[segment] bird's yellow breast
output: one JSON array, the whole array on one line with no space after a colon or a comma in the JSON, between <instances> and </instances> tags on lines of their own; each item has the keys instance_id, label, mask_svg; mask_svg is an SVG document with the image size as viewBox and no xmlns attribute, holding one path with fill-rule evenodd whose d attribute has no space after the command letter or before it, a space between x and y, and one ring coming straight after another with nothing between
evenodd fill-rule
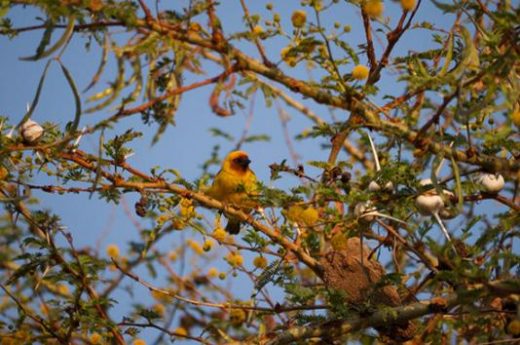
<instances>
[{"instance_id":1,"label":"bird's yellow breast","mask_svg":"<svg viewBox=\"0 0 520 345\"><path fill-rule=\"evenodd\" d=\"M256 178L253 172L249 169L244 172L221 170L215 177L213 184L208 193L211 196L218 200L241 208L245 206L246 207L247 200L255 193L256 185Z\"/></svg>"}]
</instances>

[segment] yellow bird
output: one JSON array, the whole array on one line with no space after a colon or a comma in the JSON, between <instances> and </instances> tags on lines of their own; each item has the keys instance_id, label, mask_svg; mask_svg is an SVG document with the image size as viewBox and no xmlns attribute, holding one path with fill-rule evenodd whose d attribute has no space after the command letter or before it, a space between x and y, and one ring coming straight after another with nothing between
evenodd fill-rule
<instances>
[{"instance_id":1,"label":"yellow bird","mask_svg":"<svg viewBox=\"0 0 520 345\"><path fill-rule=\"evenodd\" d=\"M258 195L257 180L253 171L249 168L250 160L247 153L243 151L233 151L227 155L223 162L220 170L215 177L212 186L208 189L207 194L211 197L220 201L228 205L248 213L257 205L253 198ZM228 222L225 230L231 234L238 234L240 230L240 221L233 218L228 218Z\"/></svg>"}]
</instances>

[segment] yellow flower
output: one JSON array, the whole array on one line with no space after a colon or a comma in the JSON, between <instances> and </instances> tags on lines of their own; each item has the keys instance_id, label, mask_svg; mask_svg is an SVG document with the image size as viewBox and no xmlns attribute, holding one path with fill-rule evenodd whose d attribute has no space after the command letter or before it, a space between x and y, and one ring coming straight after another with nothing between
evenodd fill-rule
<instances>
[{"instance_id":1,"label":"yellow flower","mask_svg":"<svg viewBox=\"0 0 520 345\"><path fill-rule=\"evenodd\" d=\"M376 18L380 17L383 13L384 9L384 5L382 1L380 0L367 0L363 5L364 10L370 18Z\"/></svg>"},{"instance_id":2,"label":"yellow flower","mask_svg":"<svg viewBox=\"0 0 520 345\"><path fill-rule=\"evenodd\" d=\"M309 207L305 209L301 206L297 205L293 205L288 208L286 214L287 218L291 221L303 224L307 226L311 226L316 223L319 217L318 211L314 207Z\"/></svg>"},{"instance_id":3,"label":"yellow flower","mask_svg":"<svg viewBox=\"0 0 520 345\"><path fill-rule=\"evenodd\" d=\"M179 327L174 330L174 333L176 333L176 335L181 336L186 336L188 335L188 331L183 327Z\"/></svg>"},{"instance_id":4,"label":"yellow flower","mask_svg":"<svg viewBox=\"0 0 520 345\"><path fill-rule=\"evenodd\" d=\"M213 241L210 239L206 239L203 245L203 250L206 252L210 251L212 249L213 245Z\"/></svg>"},{"instance_id":5,"label":"yellow flower","mask_svg":"<svg viewBox=\"0 0 520 345\"><path fill-rule=\"evenodd\" d=\"M293 205L289 207L286 213L287 218L291 221L293 222L297 222L300 220L301 214L302 214L304 210L301 206L297 205Z\"/></svg>"},{"instance_id":6,"label":"yellow flower","mask_svg":"<svg viewBox=\"0 0 520 345\"><path fill-rule=\"evenodd\" d=\"M311 0L311 6L313 6L316 11L321 11L323 7L323 5L322 0Z\"/></svg>"},{"instance_id":7,"label":"yellow flower","mask_svg":"<svg viewBox=\"0 0 520 345\"><path fill-rule=\"evenodd\" d=\"M255 35L259 35L263 33L264 31L263 27L259 25L257 25L253 27L253 32Z\"/></svg>"},{"instance_id":8,"label":"yellow flower","mask_svg":"<svg viewBox=\"0 0 520 345\"><path fill-rule=\"evenodd\" d=\"M232 325L236 327L240 326L246 319L247 315L245 311L242 309L232 309L230 312L229 316L229 320Z\"/></svg>"},{"instance_id":9,"label":"yellow flower","mask_svg":"<svg viewBox=\"0 0 520 345\"><path fill-rule=\"evenodd\" d=\"M253 261L253 265L258 268L262 269L266 267L267 267L268 262L266 258L262 256L256 256Z\"/></svg>"},{"instance_id":10,"label":"yellow flower","mask_svg":"<svg viewBox=\"0 0 520 345\"><path fill-rule=\"evenodd\" d=\"M180 215L184 218L191 218L195 215L193 203L191 199L183 198L182 198L179 204L179 209Z\"/></svg>"},{"instance_id":11,"label":"yellow flower","mask_svg":"<svg viewBox=\"0 0 520 345\"><path fill-rule=\"evenodd\" d=\"M217 277L219 274L219 272L217 268L213 267L211 267L208 271L207 273L208 277L213 278Z\"/></svg>"},{"instance_id":12,"label":"yellow flower","mask_svg":"<svg viewBox=\"0 0 520 345\"><path fill-rule=\"evenodd\" d=\"M298 61L296 56L292 54L289 54L292 48L291 46L287 46L287 47L282 48L281 53L282 60L291 67L297 66L296 65Z\"/></svg>"},{"instance_id":13,"label":"yellow flower","mask_svg":"<svg viewBox=\"0 0 520 345\"><path fill-rule=\"evenodd\" d=\"M196 254L200 255L204 253L204 249L202 247L199 243L195 241L190 239L187 242L190 247Z\"/></svg>"},{"instance_id":14,"label":"yellow flower","mask_svg":"<svg viewBox=\"0 0 520 345\"><path fill-rule=\"evenodd\" d=\"M352 77L355 79L360 80L367 79L369 74L369 68L366 66L362 65L358 65L354 67L352 71Z\"/></svg>"},{"instance_id":15,"label":"yellow flower","mask_svg":"<svg viewBox=\"0 0 520 345\"><path fill-rule=\"evenodd\" d=\"M150 292L152 297L159 302L162 302L167 303L171 301L171 297L169 295L157 290L153 290Z\"/></svg>"},{"instance_id":16,"label":"yellow flower","mask_svg":"<svg viewBox=\"0 0 520 345\"><path fill-rule=\"evenodd\" d=\"M164 315L166 311L166 309L164 305L165 304L157 303L153 305L152 310L160 316L164 316Z\"/></svg>"},{"instance_id":17,"label":"yellow flower","mask_svg":"<svg viewBox=\"0 0 520 345\"><path fill-rule=\"evenodd\" d=\"M117 258L118 257L120 252L118 246L114 244L107 245L106 252L109 257Z\"/></svg>"},{"instance_id":18,"label":"yellow flower","mask_svg":"<svg viewBox=\"0 0 520 345\"><path fill-rule=\"evenodd\" d=\"M200 32L202 29L201 25L199 23L195 22L190 22L190 30L197 32Z\"/></svg>"},{"instance_id":19,"label":"yellow flower","mask_svg":"<svg viewBox=\"0 0 520 345\"><path fill-rule=\"evenodd\" d=\"M222 242L226 237L226 232L223 228L219 227L218 227L213 231L212 235L217 241Z\"/></svg>"},{"instance_id":20,"label":"yellow flower","mask_svg":"<svg viewBox=\"0 0 520 345\"><path fill-rule=\"evenodd\" d=\"M514 124L519 128L520 128L520 108L519 110L517 106L517 109L514 110L511 115L511 119Z\"/></svg>"},{"instance_id":21,"label":"yellow flower","mask_svg":"<svg viewBox=\"0 0 520 345\"><path fill-rule=\"evenodd\" d=\"M226 256L226 259L231 266L234 267L242 266L244 259L239 253L231 252Z\"/></svg>"},{"instance_id":22,"label":"yellow flower","mask_svg":"<svg viewBox=\"0 0 520 345\"><path fill-rule=\"evenodd\" d=\"M156 219L157 224L160 225L164 224L164 223L170 219L170 215L166 214L160 214Z\"/></svg>"},{"instance_id":23,"label":"yellow flower","mask_svg":"<svg viewBox=\"0 0 520 345\"><path fill-rule=\"evenodd\" d=\"M176 261L178 257L178 253L175 251L173 250L169 252L168 255L169 260L174 261Z\"/></svg>"},{"instance_id":24,"label":"yellow flower","mask_svg":"<svg viewBox=\"0 0 520 345\"><path fill-rule=\"evenodd\" d=\"M65 295L69 294L69 287L67 285L63 284L58 284L57 287L57 292L60 294Z\"/></svg>"},{"instance_id":25,"label":"yellow flower","mask_svg":"<svg viewBox=\"0 0 520 345\"><path fill-rule=\"evenodd\" d=\"M403 9L403 10L407 11L411 11L415 8L416 4L416 0L401 0L401 5Z\"/></svg>"},{"instance_id":26,"label":"yellow flower","mask_svg":"<svg viewBox=\"0 0 520 345\"><path fill-rule=\"evenodd\" d=\"M146 341L142 339L135 339L132 344L135 345L146 345Z\"/></svg>"},{"instance_id":27,"label":"yellow flower","mask_svg":"<svg viewBox=\"0 0 520 345\"><path fill-rule=\"evenodd\" d=\"M297 10L293 12L291 18L292 25L296 28L300 28L304 26L306 22L306 12L302 10Z\"/></svg>"},{"instance_id":28,"label":"yellow flower","mask_svg":"<svg viewBox=\"0 0 520 345\"><path fill-rule=\"evenodd\" d=\"M96 333L91 334L90 339L89 337L90 342L94 345L100 344L101 336L99 333L95 332Z\"/></svg>"},{"instance_id":29,"label":"yellow flower","mask_svg":"<svg viewBox=\"0 0 520 345\"><path fill-rule=\"evenodd\" d=\"M308 207L310 208L305 209L301 215L302 220L305 225L310 226L314 225L317 221L319 217L318 211L314 208L312 207Z\"/></svg>"},{"instance_id":30,"label":"yellow flower","mask_svg":"<svg viewBox=\"0 0 520 345\"><path fill-rule=\"evenodd\" d=\"M182 230L186 225L186 223L180 219L178 218L173 218L171 224L172 228L175 230Z\"/></svg>"}]
</instances>

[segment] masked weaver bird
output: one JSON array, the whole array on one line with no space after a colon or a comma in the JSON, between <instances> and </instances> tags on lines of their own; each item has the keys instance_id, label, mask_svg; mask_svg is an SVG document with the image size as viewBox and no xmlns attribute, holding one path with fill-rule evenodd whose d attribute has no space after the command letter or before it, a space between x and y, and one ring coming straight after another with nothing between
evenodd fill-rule
<instances>
[{"instance_id":1,"label":"masked weaver bird","mask_svg":"<svg viewBox=\"0 0 520 345\"><path fill-rule=\"evenodd\" d=\"M247 153L243 151L233 151L228 154L224 160L221 168L215 177L212 185L206 192L209 196L220 201L225 204L249 213L256 205L254 198L258 195L257 180L253 171L249 168L250 160ZM228 222L225 229L229 234L238 234L240 230L240 222L237 218L228 217Z\"/></svg>"}]
</instances>

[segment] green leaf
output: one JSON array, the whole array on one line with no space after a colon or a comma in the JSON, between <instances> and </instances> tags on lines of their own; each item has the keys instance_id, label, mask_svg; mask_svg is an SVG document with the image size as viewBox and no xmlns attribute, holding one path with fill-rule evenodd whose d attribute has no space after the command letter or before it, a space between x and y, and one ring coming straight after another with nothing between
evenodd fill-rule
<instances>
[{"instance_id":1,"label":"green leaf","mask_svg":"<svg viewBox=\"0 0 520 345\"><path fill-rule=\"evenodd\" d=\"M18 124L16 127L17 129L21 127L31 116L38 103L42 88L49 68L52 61L53 60L49 60L46 64L43 72L41 77L40 78L37 88L36 93L30 106L28 110L22 119Z\"/></svg>"},{"instance_id":2,"label":"green leaf","mask_svg":"<svg viewBox=\"0 0 520 345\"><path fill-rule=\"evenodd\" d=\"M75 116L72 125L69 129L71 133L75 133L79 125L82 110L81 109L81 101L79 93L73 78L69 71L66 67L62 62L58 60L59 63L67 81L72 91L74 96L75 106Z\"/></svg>"},{"instance_id":3,"label":"green leaf","mask_svg":"<svg viewBox=\"0 0 520 345\"><path fill-rule=\"evenodd\" d=\"M244 141L244 142L248 143L261 141L264 142L268 142L272 139L271 138L269 135L263 134L259 135L252 135L247 137Z\"/></svg>"},{"instance_id":4,"label":"green leaf","mask_svg":"<svg viewBox=\"0 0 520 345\"><path fill-rule=\"evenodd\" d=\"M461 182L459 169L457 164L452 155L451 160L453 173L455 178L456 186L456 193L458 197L458 201L457 206L458 211L462 211L464 205L463 204L464 200L463 197L462 186Z\"/></svg>"},{"instance_id":5,"label":"green leaf","mask_svg":"<svg viewBox=\"0 0 520 345\"><path fill-rule=\"evenodd\" d=\"M98 81L100 77L103 72L105 67L108 60L108 54L110 43L109 35L106 32L103 37L103 41L102 50L101 60L97 70L95 74L92 78L91 81L83 91L84 92L86 92L95 85Z\"/></svg>"},{"instance_id":6,"label":"green leaf","mask_svg":"<svg viewBox=\"0 0 520 345\"><path fill-rule=\"evenodd\" d=\"M212 128L209 129L209 132L215 137L220 137L230 142L234 141L234 137L232 135L217 128L212 127Z\"/></svg>"},{"instance_id":7,"label":"green leaf","mask_svg":"<svg viewBox=\"0 0 520 345\"><path fill-rule=\"evenodd\" d=\"M0 18L2 18L7 15L8 11L9 13L10 5L10 1L6 0L0 0Z\"/></svg>"},{"instance_id":8,"label":"green leaf","mask_svg":"<svg viewBox=\"0 0 520 345\"><path fill-rule=\"evenodd\" d=\"M66 44L69 40L74 32L75 17L70 15L67 26L64 32L58 41L52 46L48 50L44 50L45 46L47 46L50 41L51 34L53 29L53 24L49 25L46 30L35 55L26 57L19 58L20 60L25 61L35 61L49 56Z\"/></svg>"},{"instance_id":9,"label":"green leaf","mask_svg":"<svg viewBox=\"0 0 520 345\"><path fill-rule=\"evenodd\" d=\"M449 66L453 58L453 46L454 48L453 39L453 34L449 34L448 44L448 50L445 59L444 64L441 70L438 74L439 78L443 76L448 72Z\"/></svg>"}]
</instances>

